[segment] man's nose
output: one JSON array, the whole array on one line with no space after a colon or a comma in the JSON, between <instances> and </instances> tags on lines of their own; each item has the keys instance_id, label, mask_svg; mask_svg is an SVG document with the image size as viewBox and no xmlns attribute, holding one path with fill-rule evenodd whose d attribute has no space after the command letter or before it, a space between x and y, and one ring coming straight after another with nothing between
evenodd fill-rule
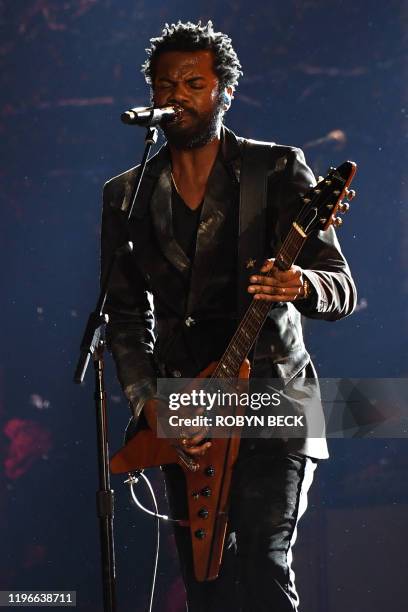
<instances>
[{"instance_id":1,"label":"man's nose","mask_svg":"<svg viewBox=\"0 0 408 612\"><path fill-rule=\"evenodd\" d=\"M188 101L189 99L187 90L186 86L181 83L176 83L173 87L170 94L170 98L167 103L176 103L174 104L180 103L184 101Z\"/></svg>"}]
</instances>

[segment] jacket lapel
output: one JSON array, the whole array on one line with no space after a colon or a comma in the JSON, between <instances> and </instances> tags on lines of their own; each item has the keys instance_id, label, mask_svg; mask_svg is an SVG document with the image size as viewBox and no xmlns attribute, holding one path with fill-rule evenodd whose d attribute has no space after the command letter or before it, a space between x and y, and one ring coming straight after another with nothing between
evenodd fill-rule
<instances>
[{"instance_id":1,"label":"jacket lapel","mask_svg":"<svg viewBox=\"0 0 408 612\"><path fill-rule=\"evenodd\" d=\"M151 215L158 243L163 253L173 266L187 279L190 272L191 262L187 256L174 238L172 217L171 198L172 192L170 162L162 170L156 184L151 201Z\"/></svg>"},{"instance_id":2,"label":"jacket lapel","mask_svg":"<svg viewBox=\"0 0 408 612\"><path fill-rule=\"evenodd\" d=\"M229 208L232 204L233 194L231 187L231 177L223 163L221 153L217 157L209 177L199 225L197 235L195 256L191 273L190 288L187 306L188 314L194 311L200 301L200 297L210 277L216 263L217 256L222 235L222 230Z\"/></svg>"}]
</instances>

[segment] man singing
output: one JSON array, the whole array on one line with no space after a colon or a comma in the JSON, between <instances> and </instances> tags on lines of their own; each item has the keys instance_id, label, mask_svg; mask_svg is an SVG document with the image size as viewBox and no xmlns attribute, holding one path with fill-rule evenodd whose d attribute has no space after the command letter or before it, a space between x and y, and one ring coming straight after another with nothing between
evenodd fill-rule
<instances>
[{"instance_id":1,"label":"man singing","mask_svg":"<svg viewBox=\"0 0 408 612\"><path fill-rule=\"evenodd\" d=\"M298 197L316 183L300 149L269 143L257 146L266 158L266 212L257 243L248 247L262 252L261 260L241 266L238 252L245 238L242 228L242 206L255 205L240 192L246 142L224 126L224 117L230 107L242 68L228 36L214 30L211 21L205 25L181 22L164 27L162 36L153 39L143 69L155 106L173 105L180 110L176 119L161 126L167 142L148 163L139 196L128 229L125 221L137 169L128 170L105 184L102 232L102 276L119 239L127 234L135 246L132 254L121 257L115 269L106 306L110 318L106 337L117 367L118 378L132 409L133 421L156 430L156 381L159 376L193 377L222 355L242 316L242 305L254 298L271 304L270 314L260 334L252 358L252 378L280 378L286 381L317 376L302 337L301 316L334 321L351 314L357 301L355 287L332 226L324 232L316 232L307 241L296 264L284 273L273 266L274 257L297 213ZM189 529L176 527L176 539L190 612L292 612L300 609L291 562L298 521L306 509L307 495L317 461L328 456L324 438L285 439L242 439L232 482L228 530L219 578L210 582L197 582L194 577ZM167 494L172 515L180 518L186 514L186 499L180 467L168 465L165 472ZM184 451L193 457L204 455L211 444L201 433L185 440Z\"/></svg>"}]
</instances>

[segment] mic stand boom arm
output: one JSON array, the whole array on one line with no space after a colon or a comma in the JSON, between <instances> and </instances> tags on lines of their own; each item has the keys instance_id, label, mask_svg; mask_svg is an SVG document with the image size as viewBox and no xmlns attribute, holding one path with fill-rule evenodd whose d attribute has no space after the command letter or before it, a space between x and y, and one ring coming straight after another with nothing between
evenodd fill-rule
<instances>
[{"instance_id":1,"label":"mic stand boom arm","mask_svg":"<svg viewBox=\"0 0 408 612\"><path fill-rule=\"evenodd\" d=\"M95 373L95 402L96 414L99 487L97 494L97 512L99 520L101 553L104 612L116 612L115 576L115 559L113 529L114 505L114 493L110 485L106 392L104 382L104 343L103 336L104 326L108 321L108 315L104 313L104 309L109 289L112 272L119 257L132 251L134 245L130 242L126 242L122 245L118 244L111 259L108 263L107 270L102 283L98 300L95 309L89 316L82 339L80 347L80 355L75 369L74 382L78 384L83 382L90 358L93 357ZM143 177L147 161L151 148L157 141L158 134L156 127L148 127L145 139L145 148L135 183L126 221L130 221Z\"/></svg>"}]
</instances>

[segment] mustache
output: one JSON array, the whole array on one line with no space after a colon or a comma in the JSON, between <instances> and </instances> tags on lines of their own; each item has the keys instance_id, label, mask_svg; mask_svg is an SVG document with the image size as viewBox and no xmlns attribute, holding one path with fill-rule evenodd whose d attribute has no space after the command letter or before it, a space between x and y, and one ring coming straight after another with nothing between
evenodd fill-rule
<instances>
[{"instance_id":1,"label":"mustache","mask_svg":"<svg viewBox=\"0 0 408 612\"><path fill-rule=\"evenodd\" d=\"M198 116L198 112L194 109L186 106L182 104L175 102L169 101L168 104L174 106L182 111L183 114L184 112L194 116Z\"/></svg>"}]
</instances>

